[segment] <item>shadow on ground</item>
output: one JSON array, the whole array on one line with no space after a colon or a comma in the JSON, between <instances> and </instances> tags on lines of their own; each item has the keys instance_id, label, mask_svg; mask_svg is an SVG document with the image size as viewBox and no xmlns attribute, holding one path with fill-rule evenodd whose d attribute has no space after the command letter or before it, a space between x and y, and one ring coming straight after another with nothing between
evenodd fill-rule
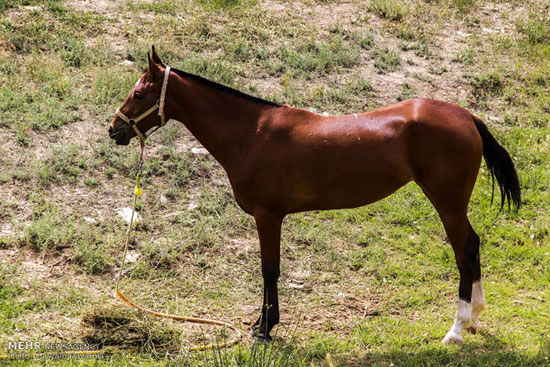
<instances>
[{"instance_id":1,"label":"shadow on ground","mask_svg":"<svg viewBox=\"0 0 550 367\"><path fill-rule=\"evenodd\" d=\"M436 345L432 344L420 347L418 351L404 350L400 348L393 348L386 352L368 352L362 356L338 359L338 366L384 366L401 367L434 366L457 366L464 367L477 366L481 367L522 366L550 366L550 340L541 343L540 352L532 352L517 350L512 343L503 340L494 336L482 335L483 340L479 342L467 342L462 345Z\"/></svg>"}]
</instances>

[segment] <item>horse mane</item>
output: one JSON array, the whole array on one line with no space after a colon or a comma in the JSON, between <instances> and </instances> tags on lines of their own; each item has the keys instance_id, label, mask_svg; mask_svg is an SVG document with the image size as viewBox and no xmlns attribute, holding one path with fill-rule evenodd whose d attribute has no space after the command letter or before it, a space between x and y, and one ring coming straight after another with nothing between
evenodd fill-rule
<instances>
[{"instance_id":1,"label":"horse mane","mask_svg":"<svg viewBox=\"0 0 550 367\"><path fill-rule=\"evenodd\" d=\"M282 105L278 103L266 100L246 94L242 92L224 85L220 84L204 78L200 76L192 74L174 68L170 69L179 75L179 76L192 79L202 83L209 87L223 91L234 95L241 98L255 103L259 103L268 105L274 107L281 107Z\"/></svg>"}]
</instances>

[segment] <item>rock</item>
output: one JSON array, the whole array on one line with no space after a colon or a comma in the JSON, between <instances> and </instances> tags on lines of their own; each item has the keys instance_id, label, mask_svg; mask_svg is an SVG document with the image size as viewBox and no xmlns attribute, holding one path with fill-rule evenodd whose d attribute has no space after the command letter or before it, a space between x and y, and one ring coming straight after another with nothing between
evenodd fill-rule
<instances>
[{"instance_id":1,"label":"rock","mask_svg":"<svg viewBox=\"0 0 550 367\"><path fill-rule=\"evenodd\" d=\"M191 147L191 152L196 155L204 155L208 154L208 152L205 148L197 147L193 147L192 149Z\"/></svg>"},{"instance_id":2,"label":"rock","mask_svg":"<svg viewBox=\"0 0 550 367\"><path fill-rule=\"evenodd\" d=\"M135 263L139 258L141 256L139 252L130 250L130 251L127 252L126 258L126 262L129 263Z\"/></svg>"},{"instance_id":3,"label":"rock","mask_svg":"<svg viewBox=\"0 0 550 367\"><path fill-rule=\"evenodd\" d=\"M482 27L482 32L489 34L493 34L500 33L500 29L493 29Z\"/></svg>"},{"instance_id":4,"label":"rock","mask_svg":"<svg viewBox=\"0 0 550 367\"><path fill-rule=\"evenodd\" d=\"M88 223L93 224L98 224L98 221L95 219L91 217L83 217L83 220Z\"/></svg>"},{"instance_id":5,"label":"rock","mask_svg":"<svg viewBox=\"0 0 550 367\"><path fill-rule=\"evenodd\" d=\"M127 66L133 66L135 63L129 60L122 60L124 61L120 62L120 65Z\"/></svg>"},{"instance_id":6,"label":"rock","mask_svg":"<svg viewBox=\"0 0 550 367\"><path fill-rule=\"evenodd\" d=\"M124 208L120 208L116 209L116 214L120 216L125 222L130 223L132 214L132 208L126 207ZM135 212L134 215L134 224L136 224L142 220L142 219L139 213Z\"/></svg>"},{"instance_id":7,"label":"rock","mask_svg":"<svg viewBox=\"0 0 550 367\"><path fill-rule=\"evenodd\" d=\"M159 199L160 203L162 206L166 206L168 204L168 200L164 195L160 195Z\"/></svg>"}]
</instances>

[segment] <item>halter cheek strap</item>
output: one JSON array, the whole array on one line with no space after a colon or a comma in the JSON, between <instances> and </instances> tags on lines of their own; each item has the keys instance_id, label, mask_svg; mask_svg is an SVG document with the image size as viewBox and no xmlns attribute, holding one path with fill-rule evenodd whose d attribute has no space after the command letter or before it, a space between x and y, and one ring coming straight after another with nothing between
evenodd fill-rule
<instances>
[{"instance_id":1,"label":"halter cheek strap","mask_svg":"<svg viewBox=\"0 0 550 367\"><path fill-rule=\"evenodd\" d=\"M116 111L115 114L120 118L131 126L141 142L141 144L144 144L146 137L150 135L159 128L165 125L166 122L164 114L165 99L167 86L168 81L171 67L167 66L164 73L164 77L161 91L160 98L153 106L138 116L134 118L130 118L125 115L121 112L119 107ZM161 125L156 127L152 132L147 135L143 135L137 126L137 123L143 119L157 109L159 109L158 114L161 120Z\"/></svg>"}]
</instances>

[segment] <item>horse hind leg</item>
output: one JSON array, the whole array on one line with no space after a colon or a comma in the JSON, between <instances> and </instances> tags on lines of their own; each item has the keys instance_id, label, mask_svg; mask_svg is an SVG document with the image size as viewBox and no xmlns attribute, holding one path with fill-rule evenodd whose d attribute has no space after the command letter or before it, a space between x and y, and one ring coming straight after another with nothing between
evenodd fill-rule
<instances>
[{"instance_id":1,"label":"horse hind leg","mask_svg":"<svg viewBox=\"0 0 550 367\"><path fill-rule=\"evenodd\" d=\"M460 276L459 287L459 294L458 307L454 323L444 338L442 343L462 343L463 339L461 335L462 330L472 326L472 294L476 264L479 258L479 241L477 236L471 227L467 219L466 215L442 215L440 214L453 249Z\"/></svg>"},{"instance_id":2,"label":"horse hind leg","mask_svg":"<svg viewBox=\"0 0 550 367\"><path fill-rule=\"evenodd\" d=\"M470 321L466 323L465 329L472 334L476 334L481 327L479 319L482 312L486 310L486 304L481 276L480 257L479 248L480 250L480 239L468 221L468 234L465 246L457 255L457 251L453 245L458 266L461 273L461 282L462 280L462 272L471 272L472 281L470 303L471 314L470 315ZM467 290L463 289L461 294L462 285L459 289L459 298L462 299L467 295ZM470 274L466 274L467 279ZM465 279L465 283L470 280Z\"/></svg>"},{"instance_id":3,"label":"horse hind leg","mask_svg":"<svg viewBox=\"0 0 550 367\"><path fill-rule=\"evenodd\" d=\"M461 334L464 329L476 334L480 327L479 316L485 308L485 302L481 280L479 249L480 245L479 237L473 229L467 217L467 204L470 195L464 195L466 191L456 190L454 195L444 194L425 186L420 185L438 212L441 219L454 252L457 265L460 274L458 307L454 323L444 338L442 343L462 343L463 339ZM461 191L462 195L458 195Z\"/></svg>"}]
</instances>

